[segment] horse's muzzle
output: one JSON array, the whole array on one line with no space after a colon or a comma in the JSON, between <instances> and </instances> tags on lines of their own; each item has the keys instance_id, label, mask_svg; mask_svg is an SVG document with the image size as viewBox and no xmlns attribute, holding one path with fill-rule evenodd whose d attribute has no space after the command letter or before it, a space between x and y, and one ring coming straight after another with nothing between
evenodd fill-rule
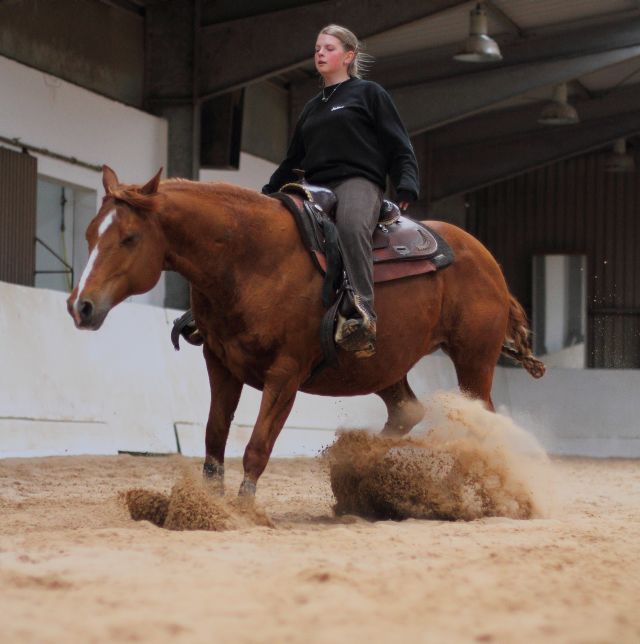
<instances>
[{"instance_id":1,"label":"horse's muzzle","mask_svg":"<svg viewBox=\"0 0 640 644\"><path fill-rule=\"evenodd\" d=\"M72 300L70 297L67 303L68 311L73 318L77 328L81 329L96 330L100 328L109 310L109 307L97 307L91 299L86 298Z\"/></svg>"}]
</instances>

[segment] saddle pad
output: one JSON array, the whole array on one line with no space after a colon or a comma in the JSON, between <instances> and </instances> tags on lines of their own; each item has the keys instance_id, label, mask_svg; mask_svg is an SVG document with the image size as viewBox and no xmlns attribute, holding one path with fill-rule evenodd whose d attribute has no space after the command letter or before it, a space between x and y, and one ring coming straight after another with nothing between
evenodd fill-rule
<instances>
[{"instance_id":1,"label":"saddle pad","mask_svg":"<svg viewBox=\"0 0 640 644\"><path fill-rule=\"evenodd\" d=\"M375 262L376 252L374 250L374 264L373 269L374 283L380 283L431 272L433 272L450 264L450 260L445 264L439 265L439 263L431 259L414 259L413 261L401 260L385 260L381 262ZM326 258L320 251L314 250L312 252L323 273L326 272Z\"/></svg>"}]
</instances>

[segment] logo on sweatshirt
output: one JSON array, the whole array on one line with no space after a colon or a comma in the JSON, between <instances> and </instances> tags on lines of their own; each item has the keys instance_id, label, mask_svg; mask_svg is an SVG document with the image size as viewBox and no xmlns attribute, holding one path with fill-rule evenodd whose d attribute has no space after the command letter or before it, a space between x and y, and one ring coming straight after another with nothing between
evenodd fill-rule
<instances>
[{"instance_id":1,"label":"logo on sweatshirt","mask_svg":"<svg viewBox=\"0 0 640 644\"><path fill-rule=\"evenodd\" d=\"M342 105L338 105L331 108L331 111L335 111L341 109L342 109L346 106Z\"/></svg>"}]
</instances>

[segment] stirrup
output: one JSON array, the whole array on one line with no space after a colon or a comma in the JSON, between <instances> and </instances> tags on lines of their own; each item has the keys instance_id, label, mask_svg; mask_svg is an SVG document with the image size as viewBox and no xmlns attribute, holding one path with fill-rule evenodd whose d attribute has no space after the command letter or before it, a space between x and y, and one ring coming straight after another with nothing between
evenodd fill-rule
<instances>
[{"instance_id":1,"label":"stirrup","mask_svg":"<svg viewBox=\"0 0 640 644\"><path fill-rule=\"evenodd\" d=\"M369 357L375 354L375 349L376 327L375 322L369 319L355 318L351 318L347 319L339 313L335 336L335 342L341 349L354 353L356 357L361 358Z\"/></svg>"},{"instance_id":2,"label":"stirrup","mask_svg":"<svg viewBox=\"0 0 640 644\"><path fill-rule=\"evenodd\" d=\"M204 338L198 329L192 312L189 308L181 317L174 320L171 335L172 344L176 350L180 350L179 341L180 335L190 344L196 346L200 346L204 343Z\"/></svg>"}]
</instances>

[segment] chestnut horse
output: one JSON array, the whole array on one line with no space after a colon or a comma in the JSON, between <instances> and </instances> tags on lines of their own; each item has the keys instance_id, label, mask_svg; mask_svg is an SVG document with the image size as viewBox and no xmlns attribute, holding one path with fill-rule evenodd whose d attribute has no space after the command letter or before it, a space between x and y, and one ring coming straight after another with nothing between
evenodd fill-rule
<instances>
[{"instance_id":1,"label":"chestnut horse","mask_svg":"<svg viewBox=\"0 0 640 644\"><path fill-rule=\"evenodd\" d=\"M211 386L211 405L206 429L204 475L222 486L224 455L230 426L244 383L263 391L258 416L243 458L244 478L239 493L251 496L299 391L328 396L346 396L376 393L385 402L389 416L383 431L388 434L406 434L424 415L407 381L407 372L424 356L441 347L453 361L461 390L483 401L492 410L491 391L494 369L501 352L507 352L537 378L544 372L544 366L531 355L526 318L520 305L510 294L498 264L482 244L460 228L441 222L427 222L449 243L455 255L455 263L444 270L376 285L375 297L378 316L377 354L363 360L341 350L338 368L327 368L308 384L309 375L322 358L320 339L322 278L301 241L293 216L276 200L253 191L222 183L200 183L177 179L160 182L160 172L144 186L121 185L113 169L103 167L105 195L102 206L86 231L91 256L78 284L68 299L68 308L78 328L98 330L110 310L127 297L150 290L158 281L163 269L177 271L190 282L193 314L204 339L203 351Z\"/></svg>"}]
</instances>

